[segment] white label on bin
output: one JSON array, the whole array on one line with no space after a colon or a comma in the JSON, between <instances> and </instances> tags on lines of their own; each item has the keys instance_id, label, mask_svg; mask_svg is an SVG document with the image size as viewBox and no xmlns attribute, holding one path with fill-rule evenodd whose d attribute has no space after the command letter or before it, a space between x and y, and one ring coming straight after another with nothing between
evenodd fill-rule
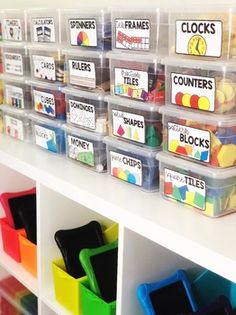
<instances>
[{"instance_id":1,"label":"white label on bin","mask_svg":"<svg viewBox=\"0 0 236 315\"><path fill-rule=\"evenodd\" d=\"M7 84L6 86L5 84L5 95L6 103L15 107L23 109L24 107L24 97L23 90L22 88Z\"/></svg>"},{"instance_id":2,"label":"white label on bin","mask_svg":"<svg viewBox=\"0 0 236 315\"><path fill-rule=\"evenodd\" d=\"M33 93L34 101L34 105L35 111L42 113L49 116L55 117L56 115L55 102L54 95L49 93L47 93L40 91L34 90Z\"/></svg>"},{"instance_id":3,"label":"white label on bin","mask_svg":"<svg viewBox=\"0 0 236 315\"><path fill-rule=\"evenodd\" d=\"M177 73L171 73L171 103L186 107L208 111L213 112L215 107L215 86L216 86L214 78L198 76L188 75Z\"/></svg>"},{"instance_id":4,"label":"white label on bin","mask_svg":"<svg viewBox=\"0 0 236 315\"><path fill-rule=\"evenodd\" d=\"M199 129L185 126L186 125L175 124L177 123L168 122L167 126L168 130L168 151L181 155L188 157L204 162L209 162L210 160L211 139L209 131Z\"/></svg>"},{"instance_id":5,"label":"white label on bin","mask_svg":"<svg viewBox=\"0 0 236 315\"><path fill-rule=\"evenodd\" d=\"M142 186L142 164L141 160L125 155L116 152L110 151L111 173L111 175L118 178L138 186Z\"/></svg>"},{"instance_id":6,"label":"white label on bin","mask_svg":"<svg viewBox=\"0 0 236 315\"><path fill-rule=\"evenodd\" d=\"M34 127L35 133L35 141L36 145L37 145L51 151L56 152L57 152L56 143L56 135L54 131L50 129L43 127L39 125L35 125Z\"/></svg>"},{"instance_id":7,"label":"white label on bin","mask_svg":"<svg viewBox=\"0 0 236 315\"><path fill-rule=\"evenodd\" d=\"M70 35L70 42L72 46L93 47L97 47L97 27L96 20L94 19L70 19L69 21Z\"/></svg>"},{"instance_id":8,"label":"white label on bin","mask_svg":"<svg viewBox=\"0 0 236 315\"><path fill-rule=\"evenodd\" d=\"M56 41L55 36L55 26L54 19L51 17L48 17L44 18L38 18L32 19L33 33L33 41L36 42L54 42Z\"/></svg>"},{"instance_id":9,"label":"white label on bin","mask_svg":"<svg viewBox=\"0 0 236 315\"><path fill-rule=\"evenodd\" d=\"M22 41L22 31L21 20L19 19L4 19L3 22L3 30L4 38L5 40Z\"/></svg>"},{"instance_id":10,"label":"white label on bin","mask_svg":"<svg viewBox=\"0 0 236 315\"><path fill-rule=\"evenodd\" d=\"M5 115L5 133L11 136L11 137L15 138L19 140L24 140L23 122L20 120L15 118L8 115Z\"/></svg>"},{"instance_id":11,"label":"white label on bin","mask_svg":"<svg viewBox=\"0 0 236 315\"><path fill-rule=\"evenodd\" d=\"M116 136L127 139L132 140L136 142L145 143L145 123L144 118L143 116L125 112L116 110L112 110L113 124L113 134Z\"/></svg>"},{"instance_id":12,"label":"white label on bin","mask_svg":"<svg viewBox=\"0 0 236 315\"><path fill-rule=\"evenodd\" d=\"M4 62L5 72L11 74L19 75L23 75L23 59L21 54L18 54L6 52L5 54L4 52Z\"/></svg>"},{"instance_id":13,"label":"white label on bin","mask_svg":"<svg viewBox=\"0 0 236 315\"><path fill-rule=\"evenodd\" d=\"M55 61L53 57L43 56L37 55L33 55L33 63L34 77L46 80L52 81L56 81L56 72Z\"/></svg>"},{"instance_id":14,"label":"white label on bin","mask_svg":"<svg viewBox=\"0 0 236 315\"><path fill-rule=\"evenodd\" d=\"M165 168L164 171L164 195L174 199L181 202L197 208L203 210L205 210L206 186L205 181L201 180L198 178L193 177Z\"/></svg>"},{"instance_id":15,"label":"white label on bin","mask_svg":"<svg viewBox=\"0 0 236 315\"><path fill-rule=\"evenodd\" d=\"M150 49L150 36L151 24L148 19L116 19L115 22L116 27L115 32L115 44L116 48L132 50L144 50L146 51Z\"/></svg>"},{"instance_id":16,"label":"white label on bin","mask_svg":"<svg viewBox=\"0 0 236 315\"><path fill-rule=\"evenodd\" d=\"M221 57L222 41L222 33L223 25L222 21L206 20L176 20L176 37L175 50L177 54L183 54L200 56L213 57Z\"/></svg>"},{"instance_id":17,"label":"white label on bin","mask_svg":"<svg viewBox=\"0 0 236 315\"><path fill-rule=\"evenodd\" d=\"M94 130L95 128L95 108L93 105L69 99L69 119L71 123Z\"/></svg>"},{"instance_id":18,"label":"white label on bin","mask_svg":"<svg viewBox=\"0 0 236 315\"><path fill-rule=\"evenodd\" d=\"M115 81L114 92L117 96L118 95L141 100L147 100L148 98L148 73L143 71L139 71L130 69L119 68L115 68Z\"/></svg>"},{"instance_id":19,"label":"white label on bin","mask_svg":"<svg viewBox=\"0 0 236 315\"><path fill-rule=\"evenodd\" d=\"M94 161L94 150L93 143L84 140L74 136L68 135L68 156L73 159L81 162L88 165L93 166L94 166L95 162Z\"/></svg>"},{"instance_id":20,"label":"white label on bin","mask_svg":"<svg viewBox=\"0 0 236 315\"><path fill-rule=\"evenodd\" d=\"M90 88L96 88L96 81L95 64L91 62L74 60L69 60L69 79L71 84L85 87Z\"/></svg>"}]
</instances>

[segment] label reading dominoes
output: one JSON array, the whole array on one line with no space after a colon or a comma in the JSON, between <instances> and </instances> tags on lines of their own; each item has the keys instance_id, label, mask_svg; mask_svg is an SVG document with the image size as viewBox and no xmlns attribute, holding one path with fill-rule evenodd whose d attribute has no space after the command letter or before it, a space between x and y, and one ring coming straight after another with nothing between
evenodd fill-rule
<instances>
[{"instance_id":1,"label":"label reading dominoes","mask_svg":"<svg viewBox=\"0 0 236 315\"><path fill-rule=\"evenodd\" d=\"M55 131L52 130L41 126L40 125L36 125L34 126L35 134L35 139L36 145L37 145L50 151L54 152L58 152L56 140L56 136Z\"/></svg>"},{"instance_id":2,"label":"label reading dominoes","mask_svg":"<svg viewBox=\"0 0 236 315\"><path fill-rule=\"evenodd\" d=\"M38 18L32 19L33 33L33 38L34 42L55 42L55 26L54 19L51 17L47 17L49 18Z\"/></svg>"},{"instance_id":3,"label":"label reading dominoes","mask_svg":"<svg viewBox=\"0 0 236 315\"><path fill-rule=\"evenodd\" d=\"M23 38L22 33L22 29L21 20L19 19L4 19L3 22L3 29L4 39L7 40L18 41L22 41Z\"/></svg>"},{"instance_id":4,"label":"label reading dominoes","mask_svg":"<svg viewBox=\"0 0 236 315\"><path fill-rule=\"evenodd\" d=\"M5 87L5 95L6 103L15 107L23 109L24 107L24 97L23 90L22 88L11 85L6 84Z\"/></svg>"},{"instance_id":5,"label":"label reading dominoes","mask_svg":"<svg viewBox=\"0 0 236 315\"><path fill-rule=\"evenodd\" d=\"M10 136L19 140L24 140L24 136L23 123L21 120L15 118L8 115L5 115L5 130L6 134L10 135Z\"/></svg>"},{"instance_id":6,"label":"label reading dominoes","mask_svg":"<svg viewBox=\"0 0 236 315\"><path fill-rule=\"evenodd\" d=\"M79 126L87 128L94 130L95 128L95 108L93 105L69 99L69 114L70 112L69 118L70 122Z\"/></svg>"},{"instance_id":7,"label":"label reading dominoes","mask_svg":"<svg viewBox=\"0 0 236 315\"><path fill-rule=\"evenodd\" d=\"M90 88L95 88L96 86L96 81L95 64L91 62L82 61L74 60L69 60L69 79L71 84Z\"/></svg>"},{"instance_id":8,"label":"label reading dominoes","mask_svg":"<svg viewBox=\"0 0 236 315\"><path fill-rule=\"evenodd\" d=\"M94 150L93 143L84 140L74 136L68 135L68 154L70 158L81 162L88 165L93 166L95 165Z\"/></svg>"},{"instance_id":9,"label":"label reading dominoes","mask_svg":"<svg viewBox=\"0 0 236 315\"><path fill-rule=\"evenodd\" d=\"M53 57L43 56L37 55L33 55L33 63L34 73L34 77L51 81L56 81L56 72L55 61Z\"/></svg>"},{"instance_id":10,"label":"label reading dominoes","mask_svg":"<svg viewBox=\"0 0 236 315\"><path fill-rule=\"evenodd\" d=\"M34 90L33 93L34 101L34 105L35 111L42 113L46 115L54 117L56 116L55 99L53 94L47 93L40 91Z\"/></svg>"},{"instance_id":11,"label":"label reading dominoes","mask_svg":"<svg viewBox=\"0 0 236 315\"><path fill-rule=\"evenodd\" d=\"M97 27L96 20L94 19L70 19L69 21L70 35L70 42L72 46L97 47Z\"/></svg>"},{"instance_id":12,"label":"label reading dominoes","mask_svg":"<svg viewBox=\"0 0 236 315\"><path fill-rule=\"evenodd\" d=\"M5 54L4 52L4 62L5 72L10 74L21 75L22 77L23 73L23 59L21 54L18 54L6 52Z\"/></svg>"}]
</instances>

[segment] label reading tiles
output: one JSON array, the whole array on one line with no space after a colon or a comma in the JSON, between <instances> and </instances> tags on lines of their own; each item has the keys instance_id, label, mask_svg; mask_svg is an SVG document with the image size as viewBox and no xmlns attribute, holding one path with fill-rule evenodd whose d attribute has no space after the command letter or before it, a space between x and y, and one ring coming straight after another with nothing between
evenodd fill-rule
<instances>
[{"instance_id":1,"label":"label reading tiles","mask_svg":"<svg viewBox=\"0 0 236 315\"><path fill-rule=\"evenodd\" d=\"M22 31L21 20L19 19L4 19L3 22L3 30L4 38L5 40L22 41L23 37L22 35Z\"/></svg>"},{"instance_id":2,"label":"label reading tiles","mask_svg":"<svg viewBox=\"0 0 236 315\"><path fill-rule=\"evenodd\" d=\"M194 177L188 176L184 174L165 168L164 171L164 195L184 203L195 207L202 210L205 210L206 188L205 181L199 179Z\"/></svg>"},{"instance_id":3,"label":"label reading tiles","mask_svg":"<svg viewBox=\"0 0 236 315\"><path fill-rule=\"evenodd\" d=\"M135 50L144 50L146 51L150 49L150 33L151 25L149 20L147 19L133 19L129 20L123 19L116 19L115 22L116 27L115 31L115 35L116 37L115 42L116 48L122 49Z\"/></svg>"},{"instance_id":4,"label":"label reading tiles","mask_svg":"<svg viewBox=\"0 0 236 315\"><path fill-rule=\"evenodd\" d=\"M69 99L69 114L70 112L69 118L70 122L79 126L87 128L94 130L95 128L95 108L93 105Z\"/></svg>"},{"instance_id":5,"label":"label reading tiles","mask_svg":"<svg viewBox=\"0 0 236 315\"><path fill-rule=\"evenodd\" d=\"M55 103L55 99L53 94L47 93L40 91L35 90L33 91L34 103L34 107L36 112L42 113L49 116L55 117L56 115Z\"/></svg>"},{"instance_id":6,"label":"label reading tiles","mask_svg":"<svg viewBox=\"0 0 236 315\"><path fill-rule=\"evenodd\" d=\"M70 37L70 42L72 46L97 47L97 27L96 20L94 19L70 19L69 21Z\"/></svg>"},{"instance_id":7,"label":"label reading tiles","mask_svg":"<svg viewBox=\"0 0 236 315\"><path fill-rule=\"evenodd\" d=\"M170 122L169 121L167 125L168 131L168 151L181 155L205 162L209 163L210 159L210 149L211 145L210 132L201 129L193 128L178 124Z\"/></svg>"},{"instance_id":8,"label":"label reading tiles","mask_svg":"<svg viewBox=\"0 0 236 315\"><path fill-rule=\"evenodd\" d=\"M221 57L222 43L222 34L223 24L221 21L207 20L176 20L176 37L175 50L177 54L183 54L200 56L213 57Z\"/></svg>"},{"instance_id":9,"label":"label reading tiles","mask_svg":"<svg viewBox=\"0 0 236 315\"><path fill-rule=\"evenodd\" d=\"M24 107L24 97L23 90L22 88L11 85L6 84L5 87L5 95L6 103L15 107L23 109Z\"/></svg>"},{"instance_id":10,"label":"label reading tiles","mask_svg":"<svg viewBox=\"0 0 236 315\"><path fill-rule=\"evenodd\" d=\"M125 155L116 152L110 151L111 171L111 175L125 181L138 186L142 186L142 162L138 159Z\"/></svg>"},{"instance_id":11,"label":"label reading tiles","mask_svg":"<svg viewBox=\"0 0 236 315\"><path fill-rule=\"evenodd\" d=\"M74 136L68 135L68 154L71 159L79 161L90 166L94 166L95 164L94 151L93 143L84 140Z\"/></svg>"},{"instance_id":12,"label":"label reading tiles","mask_svg":"<svg viewBox=\"0 0 236 315\"><path fill-rule=\"evenodd\" d=\"M56 144L56 136L55 131L52 130L48 128L43 127L39 125L35 125L34 127L35 133L35 137L36 145L37 145L50 151L54 152L58 152Z\"/></svg>"},{"instance_id":13,"label":"label reading tiles","mask_svg":"<svg viewBox=\"0 0 236 315\"><path fill-rule=\"evenodd\" d=\"M135 141L141 143L145 143L145 124L144 117L140 115L133 114L121 111L116 110L112 110L113 126L113 135L123 138Z\"/></svg>"},{"instance_id":14,"label":"label reading tiles","mask_svg":"<svg viewBox=\"0 0 236 315\"><path fill-rule=\"evenodd\" d=\"M8 115L5 115L5 130L6 134L10 135L10 136L19 140L24 140L23 122L20 120L15 118Z\"/></svg>"},{"instance_id":15,"label":"label reading tiles","mask_svg":"<svg viewBox=\"0 0 236 315\"><path fill-rule=\"evenodd\" d=\"M53 57L43 56L37 55L33 55L33 59L34 77L37 78L42 79L50 81L56 81L56 72L55 61Z\"/></svg>"},{"instance_id":16,"label":"label reading tiles","mask_svg":"<svg viewBox=\"0 0 236 315\"><path fill-rule=\"evenodd\" d=\"M44 18L38 18L32 19L33 31L33 41L36 42L54 42L56 41L55 36L55 26L54 19L51 17L48 17Z\"/></svg>"},{"instance_id":17,"label":"label reading tiles","mask_svg":"<svg viewBox=\"0 0 236 315\"><path fill-rule=\"evenodd\" d=\"M96 88L96 79L95 64L91 62L82 61L74 60L69 60L69 77L70 83L74 85L81 86L89 88Z\"/></svg>"},{"instance_id":18,"label":"label reading tiles","mask_svg":"<svg viewBox=\"0 0 236 315\"><path fill-rule=\"evenodd\" d=\"M198 76L188 75L177 73L171 73L171 103L182 106L207 111L213 112L215 107L215 96L216 86L214 78Z\"/></svg>"},{"instance_id":19,"label":"label reading tiles","mask_svg":"<svg viewBox=\"0 0 236 315\"><path fill-rule=\"evenodd\" d=\"M10 74L21 75L22 77L23 73L23 59L21 54L18 54L6 52L5 54L4 52L4 64L5 72Z\"/></svg>"}]
</instances>

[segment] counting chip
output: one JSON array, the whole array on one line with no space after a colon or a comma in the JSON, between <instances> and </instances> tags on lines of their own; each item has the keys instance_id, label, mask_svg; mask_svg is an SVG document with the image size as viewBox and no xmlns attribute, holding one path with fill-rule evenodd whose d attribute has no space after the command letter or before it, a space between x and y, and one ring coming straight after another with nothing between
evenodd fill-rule
<instances>
[{"instance_id":1,"label":"counting chip","mask_svg":"<svg viewBox=\"0 0 236 315\"><path fill-rule=\"evenodd\" d=\"M210 106L210 103L208 98L204 96L201 96L198 101L198 105L199 109L204 110L209 110Z\"/></svg>"},{"instance_id":2,"label":"counting chip","mask_svg":"<svg viewBox=\"0 0 236 315\"><path fill-rule=\"evenodd\" d=\"M218 89L224 93L226 101L228 102L232 100L233 100L234 96L235 98L235 93L233 87L230 83L232 82L228 80L224 80L226 81L221 81L221 82L218 87Z\"/></svg>"},{"instance_id":3,"label":"counting chip","mask_svg":"<svg viewBox=\"0 0 236 315\"><path fill-rule=\"evenodd\" d=\"M221 90L217 89L216 94L216 100L221 104L223 104L225 101L225 96L223 92Z\"/></svg>"}]
</instances>

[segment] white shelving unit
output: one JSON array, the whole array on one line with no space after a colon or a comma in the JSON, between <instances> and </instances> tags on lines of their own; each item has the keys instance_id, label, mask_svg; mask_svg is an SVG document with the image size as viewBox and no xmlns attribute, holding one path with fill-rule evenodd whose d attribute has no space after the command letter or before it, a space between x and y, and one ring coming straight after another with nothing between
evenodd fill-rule
<instances>
[{"instance_id":1,"label":"white shelving unit","mask_svg":"<svg viewBox=\"0 0 236 315\"><path fill-rule=\"evenodd\" d=\"M19 142L4 135L0 135L0 192L28 188L36 184L37 190L38 262L38 280L34 279L16 263L9 262L10 258L0 251L0 264L39 297L39 315L70 315L67 311L57 303L54 296L51 266L52 260L59 258L60 254L54 239L54 232L60 228L72 228L86 223L95 218L107 226L113 221L119 223L119 249L117 315L142 315L141 310L135 296L135 289L139 283L164 277L179 268L205 267L236 283L236 243L234 239L236 222L236 213L217 219L208 218L178 204L166 201L157 193L150 194L141 191L130 185L117 180L106 174L98 174L77 165L70 161L41 150L29 144Z\"/></svg>"}]
</instances>

